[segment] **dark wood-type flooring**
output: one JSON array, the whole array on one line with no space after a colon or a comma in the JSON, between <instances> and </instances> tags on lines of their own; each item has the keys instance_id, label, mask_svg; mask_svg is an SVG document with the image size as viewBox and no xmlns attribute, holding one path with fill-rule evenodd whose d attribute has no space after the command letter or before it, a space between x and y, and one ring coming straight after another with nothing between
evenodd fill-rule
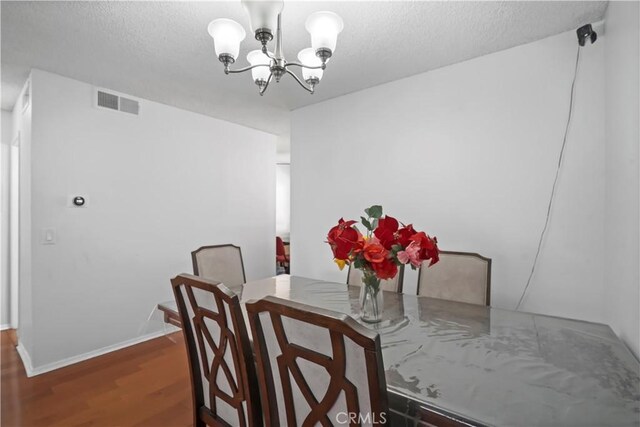
<instances>
[{"instance_id":1,"label":"dark wood-type flooring","mask_svg":"<svg viewBox=\"0 0 640 427\"><path fill-rule=\"evenodd\" d=\"M181 331L76 364L27 379L21 360L15 348L15 334L11 331L2 331L1 336L1 410L0 419L2 427L61 426L94 426L109 427L124 426L175 427L192 425L190 385L185 348Z\"/></svg>"}]
</instances>

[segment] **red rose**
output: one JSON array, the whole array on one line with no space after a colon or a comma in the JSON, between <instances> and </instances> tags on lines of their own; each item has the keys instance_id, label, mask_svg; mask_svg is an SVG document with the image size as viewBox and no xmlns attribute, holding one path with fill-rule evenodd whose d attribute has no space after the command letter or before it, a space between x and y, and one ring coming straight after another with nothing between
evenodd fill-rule
<instances>
[{"instance_id":1,"label":"red rose","mask_svg":"<svg viewBox=\"0 0 640 427\"><path fill-rule=\"evenodd\" d=\"M411 224L406 226L399 229L396 233L397 240L400 245L405 248L411 243L410 239L416 232Z\"/></svg>"},{"instance_id":2,"label":"red rose","mask_svg":"<svg viewBox=\"0 0 640 427\"><path fill-rule=\"evenodd\" d=\"M435 237L431 238L433 244L431 248L427 252L427 254L431 260L429 266L433 265L439 261L439 249L437 245L437 238L434 236Z\"/></svg>"},{"instance_id":3,"label":"red rose","mask_svg":"<svg viewBox=\"0 0 640 427\"><path fill-rule=\"evenodd\" d=\"M349 258L350 252L358 247L362 242L362 237L358 231L352 225L356 223L354 220L345 221L341 218L338 224L330 230L327 237L327 241L330 245L334 255L334 258L341 260L345 260Z\"/></svg>"},{"instance_id":4,"label":"red rose","mask_svg":"<svg viewBox=\"0 0 640 427\"><path fill-rule=\"evenodd\" d=\"M439 261L439 250L437 246L437 239L430 237L423 232L419 232L410 237L410 241L416 242L420 247L420 252L419 252L421 260L425 260L432 259L429 265L433 265Z\"/></svg>"},{"instance_id":5,"label":"red rose","mask_svg":"<svg viewBox=\"0 0 640 427\"><path fill-rule=\"evenodd\" d=\"M386 280L394 278L398 272L398 268L396 264L391 259L385 258L382 262L370 264L377 277L382 280Z\"/></svg>"},{"instance_id":6,"label":"red rose","mask_svg":"<svg viewBox=\"0 0 640 427\"><path fill-rule=\"evenodd\" d=\"M398 221L394 218L387 215L384 217L379 219L377 227L374 231L374 234L378 239L382 245L385 249L390 250L393 245L397 243L395 235L398 230L399 225Z\"/></svg>"},{"instance_id":7,"label":"red rose","mask_svg":"<svg viewBox=\"0 0 640 427\"><path fill-rule=\"evenodd\" d=\"M372 264L379 263L383 262L386 258L389 252L374 238L373 238L365 242L364 246L362 250L364 258Z\"/></svg>"}]
</instances>

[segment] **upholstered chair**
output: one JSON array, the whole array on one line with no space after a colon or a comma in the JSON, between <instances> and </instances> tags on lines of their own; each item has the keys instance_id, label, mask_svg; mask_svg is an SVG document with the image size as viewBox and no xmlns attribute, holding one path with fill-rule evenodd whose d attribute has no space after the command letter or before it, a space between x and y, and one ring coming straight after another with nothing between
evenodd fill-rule
<instances>
[{"instance_id":1,"label":"upholstered chair","mask_svg":"<svg viewBox=\"0 0 640 427\"><path fill-rule=\"evenodd\" d=\"M251 346L238 297L222 284L187 274L182 274L171 280L184 335L190 372L194 407L193 420L194 427L215 426L262 426L261 410Z\"/></svg>"},{"instance_id":2,"label":"upholstered chair","mask_svg":"<svg viewBox=\"0 0 640 427\"><path fill-rule=\"evenodd\" d=\"M289 271L289 267L290 259L288 255L283 241L281 237L276 236L276 262L285 269L285 271L288 275Z\"/></svg>"},{"instance_id":3,"label":"upholstered chair","mask_svg":"<svg viewBox=\"0 0 640 427\"><path fill-rule=\"evenodd\" d=\"M388 402L379 335L364 327L346 315L269 296L263 299L246 304L252 334L262 401L265 427L279 426L382 425L389 421ZM360 416L360 424L348 424L349 413Z\"/></svg>"},{"instance_id":4,"label":"upholstered chair","mask_svg":"<svg viewBox=\"0 0 640 427\"><path fill-rule=\"evenodd\" d=\"M439 262L428 268L429 261L425 261L420 268L418 279L417 295L424 296L462 302L485 305L490 305L491 290L490 286L491 278L491 260L476 253L445 251L441 251Z\"/></svg>"},{"instance_id":5,"label":"upholstered chair","mask_svg":"<svg viewBox=\"0 0 640 427\"><path fill-rule=\"evenodd\" d=\"M220 245L204 246L192 252L192 258L194 274L207 279L218 281L231 288L244 284L246 281L242 256L240 247L230 244Z\"/></svg>"}]
</instances>

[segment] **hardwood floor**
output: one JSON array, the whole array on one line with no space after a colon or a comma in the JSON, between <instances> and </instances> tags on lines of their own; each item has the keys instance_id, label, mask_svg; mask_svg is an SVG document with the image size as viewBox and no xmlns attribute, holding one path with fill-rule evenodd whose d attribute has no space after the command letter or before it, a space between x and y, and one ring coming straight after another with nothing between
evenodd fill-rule
<instances>
[{"instance_id":1,"label":"hardwood floor","mask_svg":"<svg viewBox=\"0 0 640 427\"><path fill-rule=\"evenodd\" d=\"M4 427L60 426L92 426L109 427L124 426L175 427L192 425L191 393L185 347L181 332L152 340L38 376L27 378L21 361L15 349L14 339L10 331L3 331L1 335L1 407L0 424Z\"/></svg>"}]
</instances>

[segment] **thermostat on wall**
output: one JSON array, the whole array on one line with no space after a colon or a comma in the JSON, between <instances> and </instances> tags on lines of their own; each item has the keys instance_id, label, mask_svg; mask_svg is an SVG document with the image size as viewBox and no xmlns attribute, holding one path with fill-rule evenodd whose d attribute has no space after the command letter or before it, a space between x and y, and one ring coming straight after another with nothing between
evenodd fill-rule
<instances>
[{"instance_id":1,"label":"thermostat on wall","mask_svg":"<svg viewBox=\"0 0 640 427\"><path fill-rule=\"evenodd\" d=\"M80 194L73 194L75 195L70 195L68 198L68 207L83 208L87 207L89 203L89 200L87 196Z\"/></svg>"}]
</instances>

